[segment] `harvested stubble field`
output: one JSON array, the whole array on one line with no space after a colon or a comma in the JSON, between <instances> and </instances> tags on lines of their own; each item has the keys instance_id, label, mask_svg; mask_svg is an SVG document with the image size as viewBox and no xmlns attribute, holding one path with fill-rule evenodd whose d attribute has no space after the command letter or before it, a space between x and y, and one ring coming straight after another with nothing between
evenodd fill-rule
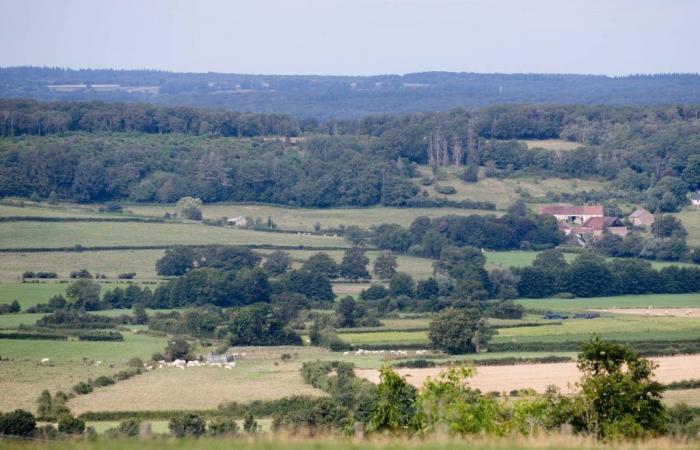
<instances>
[{"instance_id":1,"label":"harvested stubble field","mask_svg":"<svg viewBox=\"0 0 700 450\"><path fill-rule=\"evenodd\" d=\"M504 366L482 366L477 368L476 373L469 381L469 385L484 392L508 392L512 390L532 388L538 392L544 392L548 386L552 385L556 386L566 393L575 391L574 383L581 378L575 362L567 363L523 364ZM657 381L665 383L696 377L700 367L700 355L685 355L681 356L651 358L659 365L655 373ZM407 381L414 386L421 387L428 377L433 378L437 377L444 368L423 368L421 369L396 369L399 374L406 377ZM379 383L379 371L374 369L356 369L357 376L367 379L375 383Z\"/></svg>"},{"instance_id":2,"label":"harvested stubble field","mask_svg":"<svg viewBox=\"0 0 700 450\"><path fill-rule=\"evenodd\" d=\"M300 373L302 361L329 358L334 355L325 350L312 347L242 347L234 349L238 353L245 353L232 371L214 367L194 367L183 370L169 367L158 369L105 388L101 388L88 395L80 396L70 401L69 406L73 412L139 410L212 409L224 402L236 401L244 403L249 401L274 399L292 395L327 395L321 391L304 383ZM281 361L282 353L289 353L293 358L288 361Z\"/></svg>"},{"instance_id":3,"label":"harvested stubble field","mask_svg":"<svg viewBox=\"0 0 700 450\"><path fill-rule=\"evenodd\" d=\"M204 245L208 244L298 246L313 247L325 246L346 247L347 243L342 238L308 235L300 235L284 233L274 233L203 225L199 223L154 223L112 222L8 222L0 224L0 248L52 248L71 247L77 244L87 247L102 246L166 246L179 244L186 245Z\"/></svg>"}]
</instances>

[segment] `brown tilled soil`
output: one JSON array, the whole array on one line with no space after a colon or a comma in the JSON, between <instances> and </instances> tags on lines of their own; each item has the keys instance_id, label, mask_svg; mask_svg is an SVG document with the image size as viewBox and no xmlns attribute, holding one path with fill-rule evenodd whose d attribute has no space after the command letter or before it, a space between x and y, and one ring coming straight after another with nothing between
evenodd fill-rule
<instances>
[{"instance_id":1,"label":"brown tilled soil","mask_svg":"<svg viewBox=\"0 0 700 450\"><path fill-rule=\"evenodd\" d=\"M541 393L550 385L555 385L566 393L572 392L575 388L574 384L581 376L574 362L568 363L526 364L503 366L483 366L477 367L475 376L469 380L469 385L484 392L496 391L501 392L508 392L515 389L522 389L531 388ZM700 377L700 355L685 355L680 356L652 358L659 366L656 370L656 379L663 383ZM435 378L444 368L426 368L422 369L397 369L398 373L406 378L409 383L417 387L421 386L427 377ZM356 369L356 375L375 383L379 382L379 371L374 369Z\"/></svg>"}]
</instances>

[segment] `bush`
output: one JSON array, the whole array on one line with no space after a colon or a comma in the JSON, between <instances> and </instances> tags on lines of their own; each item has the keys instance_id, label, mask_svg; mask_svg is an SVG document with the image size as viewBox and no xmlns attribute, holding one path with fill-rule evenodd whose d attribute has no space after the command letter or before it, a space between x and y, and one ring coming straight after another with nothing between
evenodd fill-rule
<instances>
[{"instance_id":1,"label":"bush","mask_svg":"<svg viewBox=\"0 0 700 450\"><path fill-rule=\"evenodd\" d=\"M91 393L93 390L93 386L90 384L84 382L80 382L75 385L72 388L75 394L80 395L85 395Z\"/></svg>"},{"instance_id":2,"label":"bush","mask_svg":"<svg viewBox=\"0 0 700 450\"><path fill-rule=\"evenodd\" d=\"M141 422L141 420L136 418L132 418L121 421L116 431L125 436L132 437L138 436Z\"/></svg>"},{"instance_id":3,"label":"bush","mask_svg":"<svg viewBox=\"0 0 700 450\"><path fill-rule=\"evenodd\" d=\"M110 377L104 376L100 376L94 380L93 385L99 387L103 387L111 385L112 385L116 382Z\"/></svg>"},{"instance_id":4,"label":"bush","mask_svg":"<svg viewBox=\"0 0 700 450\"><path fill-rule=\"evenodd\" d=\"M93 277L91 273L86 269L81 269L78 271L71 271L70 274L70 278L74 279L81 278L92 279Z\"/></svg>"},{"instance_id":5,"label":"bush","mask_svg":"<svg viewBox=\"0 0 700 450\"><path fill-rule=\"evenodd\" d=\"M451 195L456 193L456 189L453 186L449 185L444 185L446 186L436 184L434 187L435 191L441 194L447 195Z\"/></svg>"},{"instance_id":6,"label":"bush","mask_svg":"<svg viewBox=\"0 0 700 450\"><path fill-rule=\"evenodd\" d=\"M126 273L122 273L118 275L118 279L133 279L136 277L136 273L134 272L130 272Z\"/></svg>"},{"instance_id":7,"label":"bush","mask_svg":"<svg viewBox=\"0 0 700 450\"><path fill-rule=\"evenodd\" d=\"M27 437L33 433L36 427L36 421L34 415L27 411L19 409L14 411L0 415L0 435L5 435Z\"/></svg>"},{"instance_id":8,"label":"bush","mask_svg":"<svg viewBox=\"0 0 700 450\"><path fill-rule=\"evenodd\" d=\"M235 420L231 418L223 417L218 417L211 420L208 426L208 431L210 435L219 436L231 435L235 435L239 433L239 428Z\"/></svg>"},{"instance_id":9,"label":"bush","mask_svg":"<svg viewBox=\"0 0 700 450\"><path fill-rule=\"evenodd\" d=\"M169 423L169 428L172 434L177 437L199 437L205 433L205 421L198 415L190 413L183 414L180 414L172 418Z\"/></svg>"},{"instance_id":10,"label":"bush","mask_svg":"<svg viewBox=\"0 0 700 450\"><path fill-rule=\"evenodd\" d=\"M85 430L85 422L68 414L64 414L59 418L58 425L58 432L71 435L76 434L82 434Z\"/></svg>"},{"instance_id":11,"label":"bush","mask_svg":"<svg viewBox=\"0 0 700 450\"><path fill-rule=\"evenodd\" d=\"M134 357L129 360L127 365L132 368L137 368L139 369L143 367L143 362L140 358L136 357Z\"/></svg>"}]
</instances>

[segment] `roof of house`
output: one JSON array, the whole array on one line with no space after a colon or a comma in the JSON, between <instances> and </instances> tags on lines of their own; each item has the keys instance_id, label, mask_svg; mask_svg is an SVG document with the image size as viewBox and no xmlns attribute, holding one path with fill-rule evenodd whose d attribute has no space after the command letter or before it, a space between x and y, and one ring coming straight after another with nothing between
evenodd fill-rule
<instances>
[{"instance_id":1,"label":"roof of house","mask_svg":"<svg viewBox=\"0 0 700 450\"><path fill-rule=\"evenodd\" d=\"M604 207L601 205L575 206L556 205L552 206L543 206L540 211L541 214L559 215L584 215L603 216L604 212Z\"/></svg>"},{"instance_id":2,"label":"roof of house","mask_svg":"<svg viewBox=\"0 0 700 450\"><path fill-rule=\"evenodd\" d=\"M615 226L623 226L619 218L615 217L591 217L582 224L582 227L588 228L594 230L602 230L608 227Z\"/></svg>"},{"instance_id":3,"label":"roof of house","mask_svg":"<svg viewBox=\"0 0 700 450\"><path fill-rule=\"evenodd\" d=\"M629 218L638 218L644 215L651 214L649 211L643 208L637 208L633 213L629 215Z\"/></svg>"}]
</instances>

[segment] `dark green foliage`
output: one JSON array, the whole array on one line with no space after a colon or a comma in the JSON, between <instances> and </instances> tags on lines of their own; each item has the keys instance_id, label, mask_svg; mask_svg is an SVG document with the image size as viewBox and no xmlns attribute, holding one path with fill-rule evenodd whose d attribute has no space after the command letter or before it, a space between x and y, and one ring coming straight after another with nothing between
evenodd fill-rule
<instances>
[{"instance_id":1,"label":"dark green foliage","mask_svg":"<svg viewBox=\"0 0 700 450\"><path fill-rule=\"evenodd\" d=\"M413 279L409 274L402 272L398 272L392 276L390 282L389 287L389 291L390 295L395 296L406 296L411 298L416 296L416 287L415 283Z\"/></svg>"},{"instance_id":2,"label":"dark green foliage","mask_svg":"<svg viewBox=\"0 0 700 450\"><path fill-rule=\"evenodd\" d=\"M396 432L412 430L415 426L416 404L416 389L407 383L405 379L401 377L388 367L383 367L380 371L380 381L376 391L376 400L369 421L370 429L374 431L391 431Z\"/></svg>"},{"instance_id":3,"label":"dark green foliage","mask_svg":"<svg viewBox=\"0 0 700 450\"><path fill-rule=\"evenodd\" d=\"M82 419L76 418L68 414L63 414L58 419L58 430L60 433L72 435L77 434L82 434L85 430L85 423Z\"/></svg>"},{"instance_id":4,"label":"dark green foliage","mask_svg":"<svg viewBox=\"0 0 700 450\"><path fill-rule=\"evenodd\" d=\"M522 305L518 305L510 300L495 303L490 307L488 308L487 313L490 317L501 319L521 319L523 315L524 309Z\"/></svg>"},{"instance_id":5,"label":"dark green foliage","mask_svg":"<svg viewBox=\"0 0 700 450\"><path fill-rule=\"evenodd\" d=\"M352 247L345 251L340 267L340 276L347 279L354 280L371 278L367 268L369 260L365 254L365 249L358 247Z\"/></svg>"},{"instance_id":6,"label":"dark green foliage","mask_svg":"<svg viewBox=\"0 0 700 450\"><path fill-rule=\"evenodd\" d=\"M478 352L488 341L493 334L493 330L489 327L478 311L474 310L458 310L449 308L444 310L433 319L430 324L428 336L434 349L443 351L447 353L454 354Z\"/></svg>"},{"instance_id":7,"label":"dark green foliage","mask_svg":"<svg viewBox=\"0 0 700 450\"><path fill-rule=\"evenodd\" d=\"M80 279L70 284L66 289L66 298L69 306L76 309L83 309L88 311L100 309L100 290L101 288L99 284L88 279Z\"/></svg>"},{"instance_id":8,"label":"dark green foliage","mask_svg":"<svg viewBox=\"0 0 700 450\"><path fill-rule=\"evenodd\" d=\"M382 224L372 229L371 238L371 243L380 248L398 252L406 252L411 244L411 237L408 230L396 224Z\"/></svg>"},{"instance_id":9,"label":"dark green foliage","mask_svg":"<svg viewBox=\"0 0 700 450\"><path fill-rule=\"evenodd\" d=\"M303 269L301 270L292 270L282 279L281 283L288 292L301 294L312 300L326 302L334 299L331 282L327 275L321 272L311 272Z\"/></svg>"},{"instance_id":10,"label":"dark green foliage","mask_svg":"<svg viewBox=\"0 0 700 450\"><path fill-rule=\"evenodd\" d=\"M375 326L380 326L381 324L377 318L373 316L368 312L364 302L358 302L352 297L346 296L337 303L335 309L335 322L334 324L336 328L370 327Z\"/></svg>"},{"instance_id":11,"label":"dark green foliage","mask_svg":"<svg viewBox=\"0 0 700 450\"><path fill-rule=\"evenodd\" d=\"M377 283L373 283L370 287L362 290L359 295L361 299L366 300L378 300L383 299L389 296L389 291L381 284Z\"/></svg>"},{"instance_id":12,"label":"dark green foliage","mask_svg":"<svg viewBox=\"0 0 700 450\"><path fill-rule=\"evenodd\" d=\"M206 423L201 417L195 414L187 413L180 414L169 420L169 428L172 434L178 438L191 437L197 438L201 436L205 433Z\"/></svg>"},{"instance_id":13,"label":"dark green foliage","mask_svg":"<svg viewBox=\"0 0 700 450\"><path fill-rule=\"evenodd\" d=\"M236 272L210 268L199 268L191 270L183 276L158 287L154 293L151 306L157 308L171 308L189 306L214 305L224 307L243 305L259 302L267 302L270 298L270 288L267 274L261 269L256 267L252 270L245 268Z\"/></svg>"},{"instance_id":14,"label":"dark green foliage","mask_svg":"<svg viewBox=\"0 0 700 450\"><path fill-rule=\"evenodd\" d=\"M386 252L382 252L375 259L372 273L383 279L389 279L393 277L396 272L398 265L396 256L390 253Z\"/></svg>"},{"instance_id":15,"label":"dark green foliage","mask_svg":"<svg viewBox=\"0 0 700 450\"><path fill-rule=\"evenodd\" d=\"M651 227L651 231L655 236L663 238L669 238L671 237L679 239L684 239L687 235L687 231L679 219L671 215L658 215Z\"/></svg>"},{"instance_id":16,"label":"dark green foliage","mask_svg":"<svg viewBox=\"0 0 700 450\"><path fill-rule=\"evenodd\" d=\"M292 261L289 253L279 250L277 250L270 254L266 259L265 263L263 264L263 268L269 276L275 277L284 274L287 270L291 268Z\"/></svg>"},{"instance_id":17,"label":"dark green foliage","mask_svg":"<svg viewBox=\"0 0 700 450\"><path fill-rule=\"evenodd\" d=\"M230 335L230 342L232 346L255 345L267 346L280 345L301 345L301 338L295 333L285 327L286 324L279 318L277 314L271 306L264 304L256 304L237 309L233 313L229 327Z\"/></svg>"},{"instance_id":18,"label":"dark green foliage","mask_svg":"<svg viewBox=\"0 0 700 450\"><path fill-rule=\"evenodd\" d=\"M426 300L434 298L439 295L439 286L435 278L431 277L427 279L419 280L416 287L416 296L418 299L422 299Z\"/></svg>"},{"instance_id":19,"label":"dark green foliage","mask_svg":"<svg viewBox=\"0 0 700 450\"><path fill-rule=\"evenodd\" d=\"M647 436L658 436L665 433L667 426L666 412L662 402L663 385L653 380L654 364L650 361L643 359L626 347L596 339L584 344L578 359L578 368L584 373L580 384L581 390L572 403L571 421L575 429L593 434L600 438L639 438Z\"/></svg>"},{"instance_id":20,"label":"dark green foliage","mask_svg":"<svg viewBox=\"0 0 700 450\"><path fill-rule=\"evenodd\" d=\"M180 338L176 338L168 341L165 352L165 359L168 361L173 361L177 359L181 359L188 360L192 359L191 349L189 343L184 339Z\"/></svg>"},{"instance_id":21,"label":"dark green foliage","mask_svg":"<svg viewBox=\"0 0 700 450\"><path fill-rule=\"evenodd\" d=\"M165 254L156 263L156 271L158 275L165 276L178 276L183 275L194 267L194 261L195 255L194 251L191 247L179 246L175 246L165 250Z\"/></svg>"},{"instance_id":22,"label":"dark green foliage","mask_svg":"<svg viewBox=\"0 0 700 450\"><path fill-rule=\"evenodd\" d=\"M208 434L215 436L233 436L238 435L239 429L238 425L234 419L226 417L218 417L211 420L208 425Z\"/></svg>"},{"instance_id":23,"label":"dark green foliage","mask_svg":"<svg viewBox=\"0 0 700 450\"><path fill-rule=\"evenodd\" d=\"M124 436L129 437L135 437L139 435L140 426L142 421L137 418L131 418L120 422L117 428L118 433Z\"/></svg>"},{"instance_id":24,"label":"dark green foliage","mask_svg":"<svg viewBox=\"0 0 700 450\"><path fill-rule=\"evenodd\" d=\"M243 424L243 428L244 432L249 433L255 433L258 431L259 427L252 413L253 412L248 411L244 418Z\"/></svg>"},{"instance_id":25,"label":"dark green foliage","mask_svg":"<svg viewBox=\"0 0 700 450\"><path fill-rule=\"evenodd\" d=\"M27 411L18 409L11 412L3 413L5 414L0 413L0 435L27 437L31 436L36 427L36 421L34 415Z\"/></svg>"},{"instance_id":26,"label":"dark green foliage","mask_svg":"<svg viewBox=\"0 0 700 450\"><path fill-rule=\"evenodd\" d=\"M323 274L332 279L339 277L339 267L335 260L325 253L320 252L310 257L303 263L302 268L306 272Z\"/></svg>"}]
</instances>

